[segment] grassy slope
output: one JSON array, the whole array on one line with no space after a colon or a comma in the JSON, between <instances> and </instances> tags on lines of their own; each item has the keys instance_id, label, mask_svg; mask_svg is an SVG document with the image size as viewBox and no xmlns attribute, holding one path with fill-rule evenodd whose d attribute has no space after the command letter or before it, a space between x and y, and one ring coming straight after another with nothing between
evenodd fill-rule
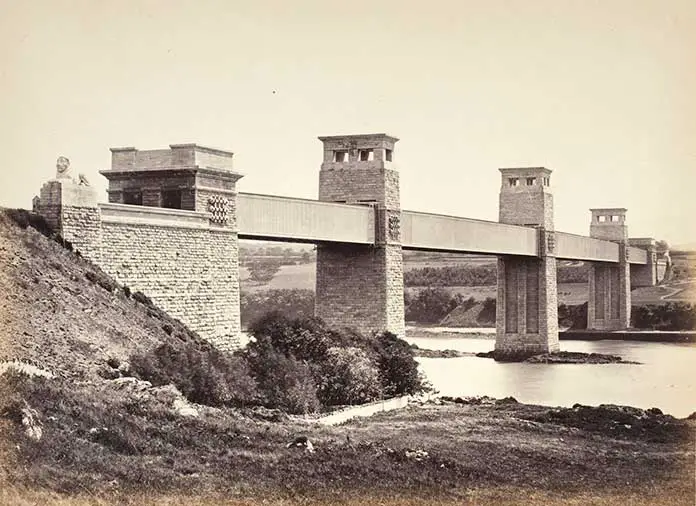
<instances>
[{"instance_id":1,"label":"grassy slope","mask_svg":"<svg viewBox=\"0 0 696 506\"><path fill-rule=\"evenodd\" d=\"M658 428L647 432L608 420L602 428L552 418L549 408L509 404L486 405L430 404L330 428L293 420L267 421L257 413L198 407L199 417L182 417L156 389L123 387L94 374L109 356L125 357L132 351L164 341L186 331L168 317L89 281L85 275L97 269L32 230L19 230L0 217L0 292L2 296L3 358L26 358L58 375L54 380L31 380L20 398L39 411L44 437L37 443L26 438L16 416L0 415L0 504L113 504L130 503L187 504L202 499L212 505L224 500L253 505L267 499L272 504L324 503L391 504L475 503L480 504L604 504L631 501L635 504L693 504L694 423L654 416ZM307 434L315 444L317 453L309 454L284 446L297 434ZM429 456L421 461L405 457L407 449L423 449ZM3 407L10 405L18 390L0 391ZM163 328L167 324L175 327L171 337Z\"/></svg>"},{"instance_id":2,"label":"grassy slope","mask_svg":"<svg viewBox=\"0 0 696 506\"><path fill-rule=\"evenodd\" d=\"M0 316L2 320L0 361L12 358L28 361L57 375L76 378L89 378L112 357L124 360L133 352L149 348L173 337L163 329L170 325L172 334L195 338L182 324L159 311L139 303L128 297L118 288L112 292L87 278L95 276L108 284L117 285L97 267L40 234L32 228L22 229L14 225L9 218L0 212Z\"/></svg>"}]
</instances>

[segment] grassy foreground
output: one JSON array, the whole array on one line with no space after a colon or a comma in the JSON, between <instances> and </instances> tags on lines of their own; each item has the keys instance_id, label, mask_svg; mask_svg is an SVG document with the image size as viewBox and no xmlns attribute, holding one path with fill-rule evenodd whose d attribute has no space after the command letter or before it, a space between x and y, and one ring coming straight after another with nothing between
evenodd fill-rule
<instances>
[{"instance_id":1,"label":"grassy foreground","mask_svg":"<svg viewBox=\"0 0 696 506\"><path fill-rule=\"evenodd\" d=\"M411 405L407 409L356 420L339 427L324 427L268 410L218 409L192 405L198 416L181 416L159 391L136 385L116 387L113 381L72 387L68 390L53 382L25 391L29 404L39 406L44 436L37 442L25 436L23 425L6 416L2 420L4 462L0 496L1 504L278 504L620 504L694 504L694 420L678 420L655 411L618 407L559 409L519 404L511 400L465 402L436 401ZM314 452L287 446L297 435L306 435L314 444Z\"/></svg>"}]
</instances>

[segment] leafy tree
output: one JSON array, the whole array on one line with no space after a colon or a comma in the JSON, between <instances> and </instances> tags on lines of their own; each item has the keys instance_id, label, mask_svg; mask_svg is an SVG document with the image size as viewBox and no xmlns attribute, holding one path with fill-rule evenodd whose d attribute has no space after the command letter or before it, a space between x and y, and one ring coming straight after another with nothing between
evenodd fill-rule
<instances>
[{"instance_id":1,"label":"leafy tree","mask_svg":"<svg viewBox=\"0 0 696 506\"><path fill-rule=\"evenodd\" d=\"M257 260L250 263L248 267L250 272L250 279L255 282L264 283L270 282L280 269L281 265L279 261L261 261Z\"/></svg>"},{"instance_id":2,"label":"leafy tree","mask_svg":"<svg viewBox=\"0 0 696 506\"><path fill-rule=\"evenodd\" d=\"M423 323L436 323L440 321L455 308L461 304L464 300L460 293L453 295L441 288L428 288L422 290L414 297L409 300L405 308L405 317L407 321L415 321Z\"/></svg>"}]
</instances>

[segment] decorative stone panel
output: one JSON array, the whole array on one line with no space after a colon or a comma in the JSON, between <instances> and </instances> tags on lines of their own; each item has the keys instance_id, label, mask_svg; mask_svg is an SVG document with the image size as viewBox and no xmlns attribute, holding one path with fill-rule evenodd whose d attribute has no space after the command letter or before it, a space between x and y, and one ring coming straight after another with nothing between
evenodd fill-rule
<instances>
[{"instance_id":1,"label":"decorative stone panel","mask_svg":"<svg viewBox=\"0 0 696 506\"><path fill-rule=\"evenodd\" d=\"M210 214L210 222L219 225L225 225L228 223L229 215L229 200L226 198L219 195L215 195L208 198L208 210Z\"/></svg>"}]
</instances>

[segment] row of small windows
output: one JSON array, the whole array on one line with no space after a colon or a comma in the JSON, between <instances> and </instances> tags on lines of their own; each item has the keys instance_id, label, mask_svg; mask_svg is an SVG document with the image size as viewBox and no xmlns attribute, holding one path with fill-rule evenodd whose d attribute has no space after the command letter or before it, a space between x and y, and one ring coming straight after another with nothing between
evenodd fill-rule
<instances>
[{"instance_id":1,"label":"row of small windows","mask_svg":"<svg viewBox=\"0 0 696 506\"><path fill-rule=\"evenodd\" d=\"M333 162L343 163L349 161L349 154L348 150L333 150ZM374 149L359 149L358 152L358 161L374 161ZM384 149L384 161L392 161L392 150L388 149Z\"/></svg>"},{"instance_id":2,"label":"row of small windows","mask_svg":"<svg viewBox=\"0 0 696 506\"><path fill-rule=\"evenodd\" d=\"M510 187L518 187L521 183L521 179L524 179L526 186L532 186L537 184L537 178L535 177L517 178L519 177L512 177L507 179ZM543 186L550 186L550 177L543 177L542 182Z\"/></svg>"},{"instance_id":3,"label":"row of small windows","mask_svg":"<svg viewBox=\"0 0 696 506\"><path fill-rule=\"evenodd\" d=\"M160 196L159 207L174 209L182 209L182 191L179 189L173 189L169 190L162 190ZM143 205L143 198L142 191L136 190L125 190L123 193L123 203L133 205ZM149 203L149 205L153 205L153 203Z\"/></svg>"},{"instance_id":4,"label":"row of small windows","mask_svg":"<svg viewBox=\"0 0 696 506\"><path fill-rule=\"evenodd\" d=\"M620 216L616 215L600 215L598 216L597 217L597 221L602 223L607 222L619 222L620 220Z\"/></svg>"}]
</instances>

